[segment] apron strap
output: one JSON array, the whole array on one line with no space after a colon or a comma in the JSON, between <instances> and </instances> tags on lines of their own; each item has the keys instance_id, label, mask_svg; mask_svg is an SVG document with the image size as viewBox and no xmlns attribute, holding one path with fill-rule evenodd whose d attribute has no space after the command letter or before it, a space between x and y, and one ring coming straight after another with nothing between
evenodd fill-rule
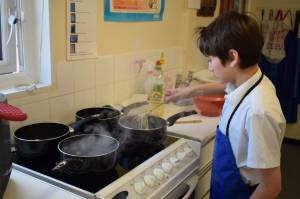
<instances>
[{"instance_id":1,"label":"apron strap","mask_svg":"<svg viewBox=\"0 0 300 199\"><path fill-rule=\"evenodd\" d=\"M256 81L254 85L248 89L244 96L243 96L237 105L234 109L229 118L226 128L226 136L230 135L229 134L229 126L231 121L233 117L233 116L239 107L240 105L243 101L246 96L262 81L264 75L262 73L260 77L257 81Z\"/></svg>"}]
</instances>

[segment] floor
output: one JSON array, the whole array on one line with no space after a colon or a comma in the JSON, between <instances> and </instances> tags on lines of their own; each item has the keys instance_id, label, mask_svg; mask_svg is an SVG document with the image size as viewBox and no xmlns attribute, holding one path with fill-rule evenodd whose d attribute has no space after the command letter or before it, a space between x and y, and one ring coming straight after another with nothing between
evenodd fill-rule
<instances>
[{"instance_id":1,"label":"floor","mask_svg":"<svg viewBox=\"0 0 300 199\"><path fill-rule=\"evenodd\" d=\"M299 188L300 180L300 142L297 143L289 141L287 143L285 140L282 146L282 160L281 164L282 178L282 191L279 197L279 199L296 199L300 197L300 186Z\"/></svg>"}]
</instances>

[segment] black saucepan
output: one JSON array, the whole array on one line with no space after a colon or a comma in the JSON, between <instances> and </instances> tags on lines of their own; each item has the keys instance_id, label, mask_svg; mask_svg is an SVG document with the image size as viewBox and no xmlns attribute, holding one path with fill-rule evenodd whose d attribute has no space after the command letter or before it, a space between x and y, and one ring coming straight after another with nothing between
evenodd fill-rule
<instances>
[{"instance_id":1,"label":"black saucepan","mask_svg":"<svg viewBox=\"0 0 300 199\"><path fill-rule=\"evenodd\" d=\"M63 124L57 123L37 123L25 126L18 129L14 132L14 137L17 153L23 157L28 158L36 158L47 155L51 154L52 155L58 154L57 145L59 142L69 136L72 130L69 126Z\"/></svg>"},{"instance_id":2,"label":"black saucepan","mask_svg":"<svg viewBox=\"0 0 300 199\"><path fill-rule=\"evenodd\" d=\"M149 103L146 101L141 102L136 102L123 107L120 111L116 109L109 105L106 105L102 107L93 107L82 109L76 112L76 122L73 124L71 124L72 128L76 129L80 132L84 134L91 134L89 133L95 134L108 135L118 139L119 138L118 121L121 116L127 114L131 110Z\"/></svg>"},{"instance_id":3,"label":"black saucepan","mask_svg":"<svg viewBox=\"0 0 300 199\"><path fill-rule=\"evenodd\" d=\"M133 146L156 146L161 145L164 141L166 137L167 131L167 127L172 125L180 118L195 114L198 112L194 111L188 111L180 112L172 116L165 120L165 119L152 115L148 116L148 120L149 128L147 129L140 129L136 119L134 117L136 116L122 116L119 120L120 141L122 144L122 150L127 150Z\"/></svg>"},{"instance_id":4,"label":"black saucepan","mask_svg":"<svg viewBox=\"0 0 300 199\"><path fill-rule=\"evenodd\" d=\"M116 164L117 160L117 154L119 146L119 141L112 137L98 134L84 134L72 136L63 140L58 144L58 148L61 154L61 161L52 170L59 173L65 172L71 174L78 174L92 172L102 172L107 171L114 168Z\"/></svg>"},{"instance_id":5,"label":"black saucepan","mask_svg":"<svg viewBox=\"0 0 300 199\"><path fill-rule=\"evenodd\" d=\"M118 135L117 128L116 128L118 124L118 120L121 115L121 111L117 110L110 106L106 106L102 107L94 107L82 109L76 112L76 120L75 124L70 125L74 127L80 132L84 134L90 134L90 133L94 134L111 135L116 138ZM81 126L78 128L75 127Z\"/></svg>"}]
</instances>

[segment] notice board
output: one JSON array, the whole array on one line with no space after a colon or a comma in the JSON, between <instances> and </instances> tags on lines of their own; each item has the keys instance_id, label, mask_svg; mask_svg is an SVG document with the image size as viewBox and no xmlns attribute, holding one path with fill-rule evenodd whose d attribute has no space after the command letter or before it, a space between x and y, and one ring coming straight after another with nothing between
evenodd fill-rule
<instances>
[{"instance_id":1,"label":"notice board","mask_svg":"<svg viewBox=\"0 0 300 199\"><path fill-rule=\"evenodd\" d=\"M165 1L166 0L105 0L104 2L105 6L104 11L104 21L126 22L130 22L151 21L162 21L164 11Z\"/></svg>"},{"instance_id":2,"label":"notice board","mask_svg":"<svg viewBox=\"0 0 300 199\"><path fill-rule=\"evenodd\" d=\"M97 0L67 0L67 56L67 60L72 60L92 58L98 57L97 56L96 30L97 26Z\"/></svg>"}]
</instances>

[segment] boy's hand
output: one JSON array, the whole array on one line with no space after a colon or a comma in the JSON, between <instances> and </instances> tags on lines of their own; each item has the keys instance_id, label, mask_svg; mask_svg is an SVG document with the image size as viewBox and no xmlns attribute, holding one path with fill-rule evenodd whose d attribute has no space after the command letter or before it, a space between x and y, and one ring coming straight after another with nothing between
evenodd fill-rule
<instances>
[{"instance_id":1,"label":"boy's hand","mask_svg":"<svg viewBox=\"0 0 300 199\"><path fill-rule=\"evenodd\" d=\"M182 99L190 98L192 93L192 87L183 87L185 88L180 88L168 90L165 91L166 102L175 102Z\"/></svg>"}]
</instances>

